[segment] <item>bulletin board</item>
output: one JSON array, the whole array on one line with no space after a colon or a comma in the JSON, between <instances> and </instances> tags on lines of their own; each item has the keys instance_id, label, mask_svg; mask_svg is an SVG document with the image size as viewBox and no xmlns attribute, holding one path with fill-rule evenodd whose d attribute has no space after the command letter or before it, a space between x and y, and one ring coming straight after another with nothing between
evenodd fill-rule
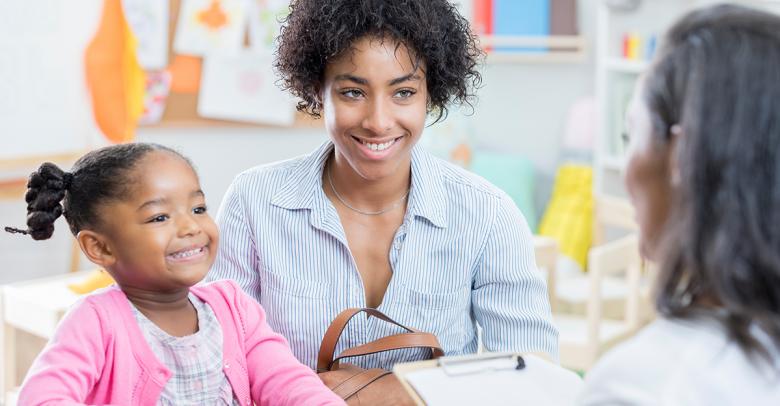
<instances>
[{"instance_id":1,"label":"bulletin board","mask_svg":"<svg viewBox=\"0 0 780 406\"><path fill-rule=\"evenodd\" d=\"M199 92L177 92L172 90L168 95L164 112L161 119L158 123L139 126L143 128L156 128L222 127L289 128L322 128L322 122L306 114L298 112L295 113L295 120L292 126L282 126L215 119L200 116L197 111ZM193 59L202 64L202 58L193 56L176 55L173 45L182 0L168 0L170 5L168 27L168 60L169 66L178 58ZM249 40L247 35L244 46L248 46Z\"/></svg>"}]
</instances>

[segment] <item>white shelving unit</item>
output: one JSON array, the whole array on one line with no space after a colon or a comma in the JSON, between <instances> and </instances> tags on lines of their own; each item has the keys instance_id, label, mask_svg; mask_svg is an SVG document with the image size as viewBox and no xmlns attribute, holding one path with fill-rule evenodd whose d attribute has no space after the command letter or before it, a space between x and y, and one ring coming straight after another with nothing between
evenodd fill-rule
<instances>
[{"instance_id":1,"label":"white shelving unit","mask_svg":"<svg viewBox=\"0 0 780 406\"><path fill-rule=\"evenodd\" d=\"M641 39L639 55L644 56L646 43L650 36L655 36L657 45L663 33L673 21L691 7L696 2L692 0L643 0L635 10L621 11L614 10L608 6L606 1L599 1L597 16L596 61L596 95L599 107L599 128L595 145L594 184L596 195L625 196L622 180L622 174L625 164L623 133L625 129L623 119L626 107L634 89L637 78L648 68L650 62L646 59L629 60L622 57L622 43L624 35L631 33L639 35Z\"/></svg>"},{"instance_id":2,"label":"white shelving unit","mask_svg":"<svg viewBox=\"0 0 780 406\"><path fill-rule=\"evenodd\" d=\"M656 47L660 46L663 33L683 14L697 7L724 2L756 7L780 13L780 0L740 0L736 1L710 0L642 0L637 8L631 11L618 11L610 8L605 0L600 0L598 5L596 43L596 95L599 107L599 129L595 143L594 182L595 193L616 196L625 196L622 178L622 174L625 164L624 147L622 137L624 129L623 118L628 101L633 91L636 80L651 65L647 59L627 60L622 57L622 40L625 33L637 33L644 42L652 35L656 37ZM644 43L640 47L640 55L644 55Z\"/></svg>"}]
</instances>

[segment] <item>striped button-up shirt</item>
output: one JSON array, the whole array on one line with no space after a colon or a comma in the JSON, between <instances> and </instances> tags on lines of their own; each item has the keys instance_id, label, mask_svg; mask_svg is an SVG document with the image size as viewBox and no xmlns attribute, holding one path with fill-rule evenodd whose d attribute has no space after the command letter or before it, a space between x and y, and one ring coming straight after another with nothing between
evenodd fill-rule
<instances>
[{"instance_id":1,"label":"striped button-up shirt","mask_svg":"<svg viewBox=\"0 0 780 406\"><path fill-rule=\"evenodd\" d=\"M481 326L483 347L491 351L545 352L557 360L558 334L552 320L544 282L535 265L532 236L523 215L506 194L479 177L435 157L417 147L412 152L411 185L406 215L394 238L388 258L393 273L379 310L402 324L436 334L447 356L475 352L478 348L477 325ZM264 307L271 327L288 339L294 353L302 363L315 367L320 343L329 324L342 309L367 306L363 284L336 210L322 189L322 170L334 146L328 141L310 155L251 169L239 174L227 191L217 216L221 237L217 260L209 276L210 280L231 278ZM400 332L398 328L375 318L356 317L348 326L336 351ZM425 351L403 350L347 360L365 367L391 368L394 363L425 358Z\"/></svg>"}]
</instances>

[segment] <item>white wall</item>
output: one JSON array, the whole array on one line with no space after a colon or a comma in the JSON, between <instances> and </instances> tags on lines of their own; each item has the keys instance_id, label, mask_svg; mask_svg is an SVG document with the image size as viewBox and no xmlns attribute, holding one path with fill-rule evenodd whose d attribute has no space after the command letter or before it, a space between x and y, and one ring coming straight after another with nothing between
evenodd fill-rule
<instances>
[{"instance_id":1,"label":"white wall","mask_svg":"<svg viewBox=\"0 0 780 406\"><path fill-rule=\"evenodd\" d=\"M593 47L596 0L580 0L580 28L588 43L588 57L585 62L574 64L497 64L484 67L483 88L478 92L479 100L474 115L464 118L476 132L475 144L479 147L525 155L533 161L540 173L540 179L551 179L560 157L559 149L567 112L572 103L593 93ZM193 160L199 172L208 203L215 213L224 192L235 175L242 170L252 166L292 157L309 152L326 139L323 131L316 129L296 130L235 128L199 129L139 129L138 140L156 142L175 147ZM52 240L40 242L4 233L0 236L0 283L50 274L66 272L69 262L71 236L66 225L60 220ZM0 202L0 225L24 225L25 205L21 202ZM539 211L549 191L549 182L541 182L537 207ZM82 262L83 267L91 266Z\"/></svg>"}]
</instances>

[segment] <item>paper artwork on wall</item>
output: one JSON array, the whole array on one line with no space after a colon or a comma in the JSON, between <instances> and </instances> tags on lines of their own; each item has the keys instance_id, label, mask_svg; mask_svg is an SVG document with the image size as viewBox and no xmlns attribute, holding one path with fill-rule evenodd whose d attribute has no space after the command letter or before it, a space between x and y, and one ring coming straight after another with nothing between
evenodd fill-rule
<instances>
[{"instance_id":1,"label":"paper artwork on wall","mask_svg":"<svg viewBox=\"0 0 780 406\"><path fill-rule=\"evenodd\" d=\"M198 93L200 86L200 80L202 68L202 58L188 55L174 55L168 70L171 74L171 92L177 93L194 94Z\"/></svg>"},{"instance_id":2,"label":"paper artwork on wall","mask_svg":"<svg viewBox=\"0 0 780 406\"><path fill-rule=\"evenodd\" d=\"M247 50L236 54L215 54L204 59L203 74L198 104L198 115L209 118L281 125L293 125L295 117L295 100L275 85L276 78L272 68L272 55Z\"/></svg>"},{"instance_id":3,"label":"paper artwork on wall","mask_svg":"<svg viewBox=\"0 0 780 406\"><path fill-rule=\"evenodd\" d=\"M33 157L74 153L106 142L95 123L84 71L84 51L97 27L103 5L102 1L84 0L76 8L58 0L0 1L0 49L4 50L0 63L0 116L0 161L24 160ZM0 171L0 180L26 178L31 168L21 165L18 170L14 166Z\"/></svg>"},{"instance_id":4,"label":"paper artwork on wall","mask_svg":"<svg viewBox=\"0 0 780 406\"><path fill-rule=\"evenodd\" d=\"M237 52L242 48L246 27L246 3L241 0L182 0L174 43L174 49L177 53L202 56L214 52Z\"/></svg>"},{"instance_id":5,"label":"paper artwork on wall","mask_svg":"<svg viewBox=\"0 0 780 406\"><path fill-rule=\"evenodd\" d=\"M138 41L137 56L140 64L144 69L151 70L164 69L168 62L168 36L169 2L157 0L126 0L122 2L128 24Z\"/></svg>"},{"instance_id":6,"label":"paper artwork on wall","mask_svg":"<svg viewBox=\"0 0 780 406\"><path fill-rule=\"evenodd\" d=\"M139 120L139 124L146 125L158 123L161 119L165 109L166 101L171 89L171 74L167 71L155 71L153 72L147 72L144 102L144 108L142 116Z\"/></svg>"},{"instance_id":7,"label":"paper artwork on wall","mask_svg":"<svg viewBox=\"0 0 780 406\"><path fill-rule=\"evenodd\" d=\"M134 138L136 125L143 111L143 95L145 83L145 74L138 61L136 52L138 43L129 26L120 0L105 0L99 24L84 53L86 83L89 89L95 121L103 134L109 141L117 143L128 142Z\"/></svg>"},{"instance_id":8,"label":"paper artwork on wall","mask_svg":"<svg viewBox=\"0 0 780 406\"><path fill-rule=\"evenodd\" d=\"M248 16L248 20L250 40L250 45L253 49L272 53L275 49L275 40L280 32L280 23L289 13L289 0L252 0L249 7Z\"/></svg>"}]
</instances>

